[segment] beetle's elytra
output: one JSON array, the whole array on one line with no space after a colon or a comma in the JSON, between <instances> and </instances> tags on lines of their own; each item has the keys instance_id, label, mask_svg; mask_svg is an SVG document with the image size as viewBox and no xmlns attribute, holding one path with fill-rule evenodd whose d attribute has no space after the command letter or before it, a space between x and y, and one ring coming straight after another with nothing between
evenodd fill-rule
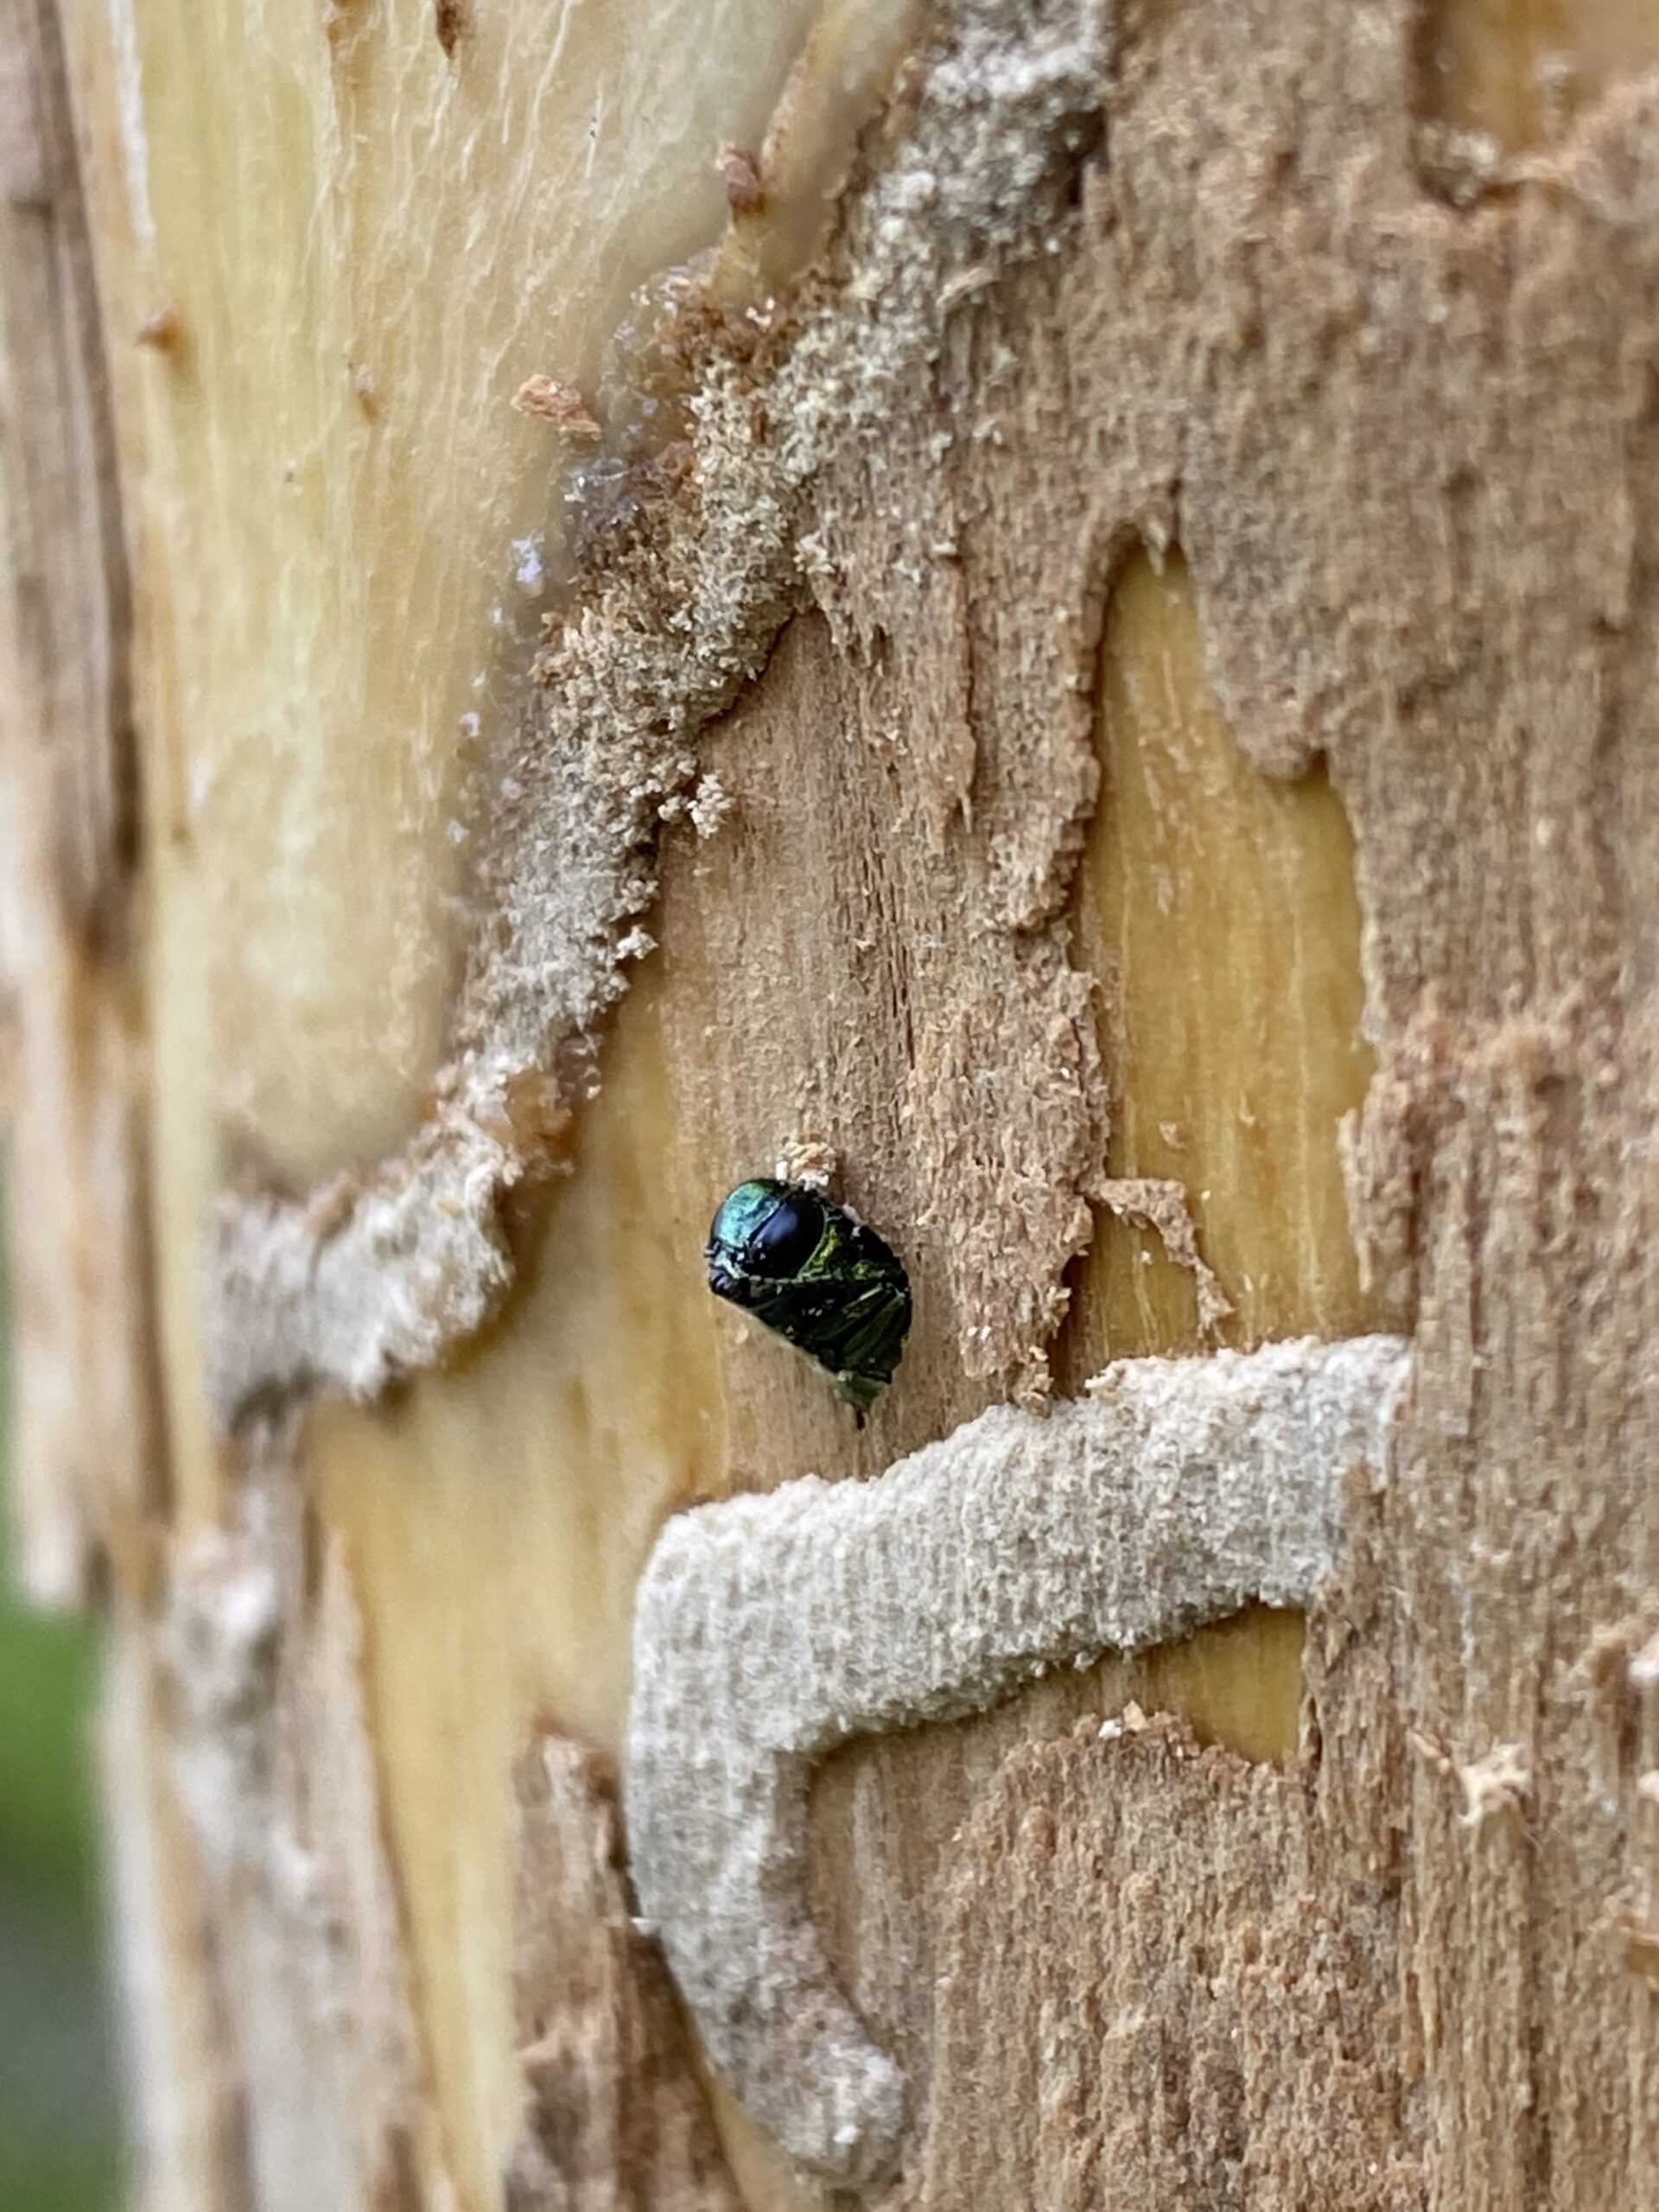
<instances>
[{"instance_id":1,"label":"beetle's elytra","mask_svg":"<svg viewBox=\"0 0 1659 2212\"><path fill-rule=\"evenodd\" d=\"M705 1250L710 1291L752 1313L827 1370L841 1394L863 1414L891 1381L912 1316L909 1285L904 1265L884 1239L805 1185L757 1178L741 1184L724 1199L715 1217Z\"/></svg>"}]
</instances>

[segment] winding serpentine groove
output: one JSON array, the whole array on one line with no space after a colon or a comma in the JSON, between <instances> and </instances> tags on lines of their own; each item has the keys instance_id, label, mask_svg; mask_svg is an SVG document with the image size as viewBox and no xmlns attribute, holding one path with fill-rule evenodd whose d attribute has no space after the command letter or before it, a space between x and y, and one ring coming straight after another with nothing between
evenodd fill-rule
<instances>
[{"instance_id":1,"label":"winding serpentine groove","mask_svg":"<svg viewBox=\"0 0 1659 2212\"><path fill-rule=\"evenodd\" d=\"M1380 1489L1410 1358L1402 1339L1376 1335L1328 1345L1307 1339L1191 1359L1141 1358L1117 1363L1046 1418L999 1406L867 1483L800 1480L677 1516L664 1529L638 1592L626 1788L631 1854L638 1895L713 2056L752 2114L794 2156L841 2184L868 2189L893 2169L905 2124L905 2083L839 1989L805 1897L806 1815L811 1766L848 1738L980 1710L1049 1668L1150 1646L1256 1602L1306 1605L1338 1565L1344 1484L1360 1466Z\"/></svg>"},{"instance_id":2,"label":"winding serpentine groove","mask_svg":"<svg viewBox=\"0 0 1659 2212\"><path fill-rule=\"evenodd\" d=\"M564 625L537 659L534 694L481 831L478 906L489 920L472 941L433 1112L401 1152L364 1177L348 1173L303 1197L235 1190L221 1194L213 1225L204 1304L210 1402L227 1430L258 1405L325 1389L370 1402L397 1379L430 1366L490 1319L513 1279L499 1205L527 1165L510 1109L515 1084L530 1081L566 1108L560 1051L595 1037L628 982L627 938L654 895L660 809L695 773L696 734L757 672L804 589L802 545L809 491L840 455L882 435L899 394L925 381L955 303L1053 243L1078 149L1096 126L1109 55L1108 0L940 0L918 55L922 72L903 137L842 211L848 282L805 294L781 326L766 391L774 435L756 420L754 364L714 348L691 406L685 487L587 579Z\"/></svg>"}]
</instances>

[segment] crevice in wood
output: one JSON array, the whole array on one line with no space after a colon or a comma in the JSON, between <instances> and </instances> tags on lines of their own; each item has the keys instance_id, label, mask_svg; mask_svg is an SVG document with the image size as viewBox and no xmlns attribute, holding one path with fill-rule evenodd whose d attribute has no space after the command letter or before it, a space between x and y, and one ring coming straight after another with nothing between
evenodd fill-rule
<instances>
[{"instance_id":1,"label":"crevice in wood","mask_svg":"<svg viewBox=\"0 0 1659 2212\"><path fill-rule=\"evenodd\" d=\"M523 1755L513 1777L519 1824L514 1968L518 2024L527 2100L526 2124L505 2177L505 2212L741 2212L741 2201L728 2174L671 1985L648 1926L638 1918L628 1885L614 1782L603 1759L567 1738L545 1731Z\"/></svg>"}]
</instances>

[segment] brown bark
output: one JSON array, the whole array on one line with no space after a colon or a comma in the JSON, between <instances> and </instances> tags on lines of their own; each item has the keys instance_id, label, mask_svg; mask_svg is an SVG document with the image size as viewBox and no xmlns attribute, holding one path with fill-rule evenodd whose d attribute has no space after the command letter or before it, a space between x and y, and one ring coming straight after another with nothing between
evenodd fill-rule
<instances>
[{"instance_id":1,"label":"brown bark","mask_svg":"<svg viewBox=\"0 0 1659 2212\"><path fill-rule=\"evenodd\" d=\"M675 1998L658 1953L632 1912L614 1783L596 1755L549 1732L526 1751L514 1775L519 1820L514 1966L521 2061L531 2095L524 2136L515 2150L504 2187L507 2212L641 2212L662 2203L684 2204L688 2212L741 2212L705 2101L686 2065Z\"/></svg>"}]
</instances>

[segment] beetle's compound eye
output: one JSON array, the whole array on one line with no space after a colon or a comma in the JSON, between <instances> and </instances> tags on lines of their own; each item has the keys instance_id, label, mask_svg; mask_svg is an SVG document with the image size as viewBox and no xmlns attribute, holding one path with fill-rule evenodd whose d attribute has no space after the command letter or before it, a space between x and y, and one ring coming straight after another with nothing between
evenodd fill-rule
<instances>
[{"instance_id":1,"label":"beetle's compound eye","mask_svg":"<svg viewBox=\"0 0 1659 2212\"><path fill-rule=\"evenodd\" d=\"M785 1194L752 1236L746 1257L751 1270L763 1276L779 1279L792 1275L811 1257L823 1234L824 1217L821 1205L809 1192L797 1192Z\"/></svg>"}]
</instances>

